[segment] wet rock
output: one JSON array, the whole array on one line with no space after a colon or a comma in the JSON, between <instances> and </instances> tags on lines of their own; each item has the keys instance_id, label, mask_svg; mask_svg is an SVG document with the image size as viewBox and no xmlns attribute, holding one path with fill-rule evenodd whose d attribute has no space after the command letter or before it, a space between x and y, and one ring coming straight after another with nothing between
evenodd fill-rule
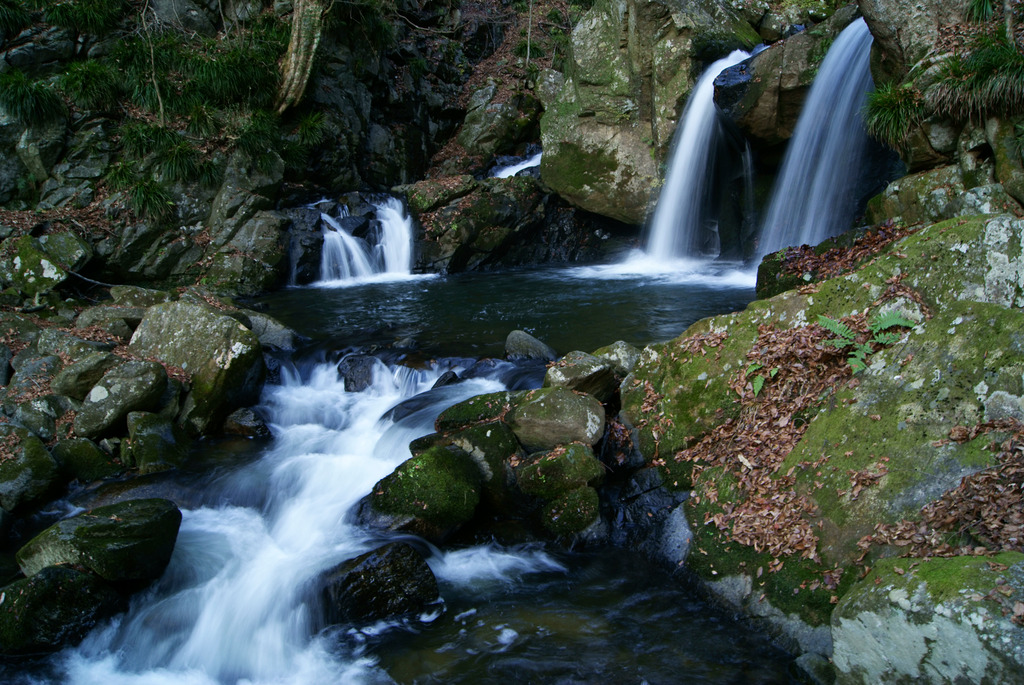
<instances>
[{"instance_id":1,"label":"wet rock","mask_svg":"<svg viewBox=\"0 0 1024 685\"><path fill-rule=\"evenodd\" d=\"M297 342L297 333L269 315L253 311L248 311L247 315L250 322L250 328L257 337L263 348L275 348L279 350L295 350Z\"/></svg>"},{"instance_id":2,"label":"wet rock","mask_svg":"<svg viewBox=\"0 0 1024 685\"><path fill-rule=\"evenodd\" d=\"M326 574L322 594L326 622L330 624L346 622L368 622L397 618L422 612L440 598L436 580L422 556L406 543L395 542L345 562Z\"/></svg>"},{"instance_id":3,"label":"wet rock","mask_svg":"<svg viewBox=\"0 0 1024 685\"><path fill-rule=\"evenodd\" d=\"M446 442L459 448L475 461L483 479L483 500L493 511L512 512L517 508L521 498L518 494L515 475L511 465L512 459L519 460L525 456L514 434L506 423L499 421L490 421L467 428L451 435Z\"/></svg>"},{"instance_id":4,"label":"wet rock","mask_svg":"<svg viewBox=\"0 0 1024 685\"><path fill-rule=\"evenodd\" d=\"M524 331L514 330L506 337L505 348L506 356L511 359L539 359L547 361L554 361L558 356L554 349Z\"/></svg>"},{"instance_id":5,"label":"wet rock","mask_svg":"<svg viewBox=\"0 0 1024 685\"><path fill-rule=\"evenodd\" d=\"M374 357L369 355L352 355L344 358L337 364L337 372L344 382L346 392L361 392L370 387L373 383L374 370L382 363Z\"/></svg>"},{"instance_id":6,"label":"wet rock","mask_svg":"<svg viewBox=\"0 0 1024 685\"><path fill-rule=\"evenodd\" d=\"M479 395L452 406L442 412L435 421L435 431L444 432L466 428L473 424L487 422L502 418L510 409L511 394L507 392L501 392Z\"/></svg>"},{"instance_id":7,"label":"wet rock","mask_svg":"<svg viewBox=\"0 0 1024 685\"><path fill-rule=\"evenodd\" d=\"M570 491L586 485L597 485L604 476L604 468L589 446L578 443L572 443L549 451L531 454L527 461L516 469L516 476L519 487L524 493L548 500L556 499Z\"/></svg>"},{"instance_id":8,"label":"wet rock","mask_svg":"<svg viewBox=\"0 0 1024 685\"><path fill-rule=\"evenodd\" d=\"M426 179L405 187L410 212L417 216L437 209L469 194L479 185L472 175L461 175L436 179Z\"/></svg>"},{"instance_id":9,"label":"wet rock","mask_svg":"<svg viewBox=\"0 0 1024 685\"><path fill-rule=\"evenodd\" d=\"M612 398L618 389L620 380L616 375L613 363L580 351L575 351L569 353L548 368L545 377L543 387L562 387L591 395L601 402L606 402Z\"/></svg>"},{"instance_id":10,"label":"wet rock","mask_svg":"<svg viewBox=\"0 0 1024 685\"><path fill-rule=\"evenodd\" d=\"M6 428L0 432L0 447L4 458L0 459L0 507L13 513L23 506L39 500L52 493L61 483L58 464L41 440L23 428Z\"/></svg>"},{"instance_id":11,"label":"wet rock","mask_svg":"<svg viewBox=\"0 0 1024 685\"><path fill-rule=\"evenodd\" d=\"M265 438L271 436L271 432L265 420L258 414L250 408L240 408L226 417L223 428L225 434L256 438Z\"/></svg>"},{"instance_id":12,"label":"wet rock","mask_svg":"<svg viewBox=\"0 0 1024 685\"><path fill-rule=\"evenodd\" d=\"M155 362L128 361L120 364L107 371L86 396L74 422L75 431L79 436L91 438L124 433L125 421L129 413L135 411L156 411L167 386L167 374L163 367Z\"/></svg>"},{"instance_id":13,"label":"wet rock","mask_svg":"<svg viewBox=\"0 0 1024 685\"><path fill-rule=\"evenodd\" d=\"M557 536L568 536L582 532L598 520L599 514L599 496L594 488L584 486L571 491L560 496L548 504L543 510L541 520L545 529Z\"/></svg>"},{"instance_id":14,"label":"wet rock","mask_svg":"<svg viewBox=\"0 0 1024 685\"><path fill-rule=\"evenodd\" d=\"M96 625L126 608L126 603L122 596L93 574L64 567L49 567L32 577L14 582L1 589L5 601L0 602L0 653L9 656L22 656L53 652L80 642Z\"/></svg>"},{"instance_id":15,"label":"wet rock","mask_svg":"<svg viewBox=\"0 0 1024 685\"><path fill-rule=\"evenodd\" d=\"M284 282L288 275L287 238L285 231L288 221L282 214L271 211L260 211L232 231L230 236L218 250L211 255L212 263L205 276L209 288L245 296L256 295ZM226 229L220 236L227 234Z\"/></svg>"},{"instance_id":16,"label":"wet rock","mask_svg":"<svg viewBox=\"0 0 1024 685\"><path fill-rule=\"evenodd\" d=\"M491 82L471 93L467 107L467 114L458 138L459 143L470 153L487 157L508 152L519 142L535 138L537 118L541 104L531 95L520 95L498 102L498 84Z\"/></svg>"},{"instance_id":17,"label":"wet rock","mask_svg":"<svg viewBox=\"0 0 1024 685\"><path fill-rule=\"evenodd\" d=\"M973 557L940 558L909 564L904 559L885 559L872 566L870 573L844 596L833 615L832 628L834 643L833 659L839 683L895 683L919 680L937 682L1012 682L1024 679L1024 628L1010 620L1007 609L1024 601L1024 555L1008 551L992 559Z\"/></svg>"},{"instance_id":18,"label":"wet rock","mask_svg":"<svg viewBox=\"0 0 1024 685\"><path fill-rule=\"evenodd\" d=\"M265 366L259 342L254 334L234 319L207 306L184 302L159 304L150 308L131 341L130 350L144 357L153 357L182 368L191 375L192 387L182 411L182 419L200 433L206 433L217 429L226 415L238 407L251 405L257 401L265 374Z\"/></svg>"},{"instance_id":19,"label":"wet rock","mask_svg":"<svg viewBox=\"0 0 1024 685\"><path fill-rule=\"evenodd\" d=\"M172 501L164 499L140 499L103 506L63 520L49 527L30 541L17 552L17 559L24 575L31 577L45 568L56 565L76 565L89 569L105 580L129 586L154 580L161 575L169 562L181 521L181 513Z\"/></svg>"},{"instance_id":20,"label":"wet rock","mask_svg":"<svg viewBox=\"0 0 1024 685\"><path fill-rule=\"evenodd\" d=\"M52 448L52 455L68 477L83 483L88 483L117 475L123 471L124 467L115 461L94 442L85 438L73 438L57 441Z\"/></svg>"},{"instance_id":21,"label":"wet rock","mask_svg":"<svg viewBox=\"0 0 1024 685\"><path fill-rule=\"evenodd\" d=\"M506 419L519 440L529 452L549 449L571 442L579 442L592 446L603 436L605 414L604 409L598 401L592 397L577 394L565 388L545 388L524 393L514 397L512 409Z\"/></svg>"},{"instance_id":22,"label":"wet rock","mask_svg":"<svg viewBox=\"0 0 1024 685\"><path fill-rule=\"evenodd\" d=\"M185 431L169 418L148 412L132 412L127 415L128 441L122 441L120 453L122 462L135 467L143 474L156 472L178 467L187 459L191 443Z\"/></svg>"}]
</instances>

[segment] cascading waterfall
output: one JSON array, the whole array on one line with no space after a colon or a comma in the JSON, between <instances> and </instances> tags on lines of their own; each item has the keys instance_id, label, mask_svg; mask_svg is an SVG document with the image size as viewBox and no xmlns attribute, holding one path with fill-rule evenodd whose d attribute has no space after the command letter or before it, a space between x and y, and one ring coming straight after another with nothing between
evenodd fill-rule
<instances>
[{"instance_id":1,"label":"cascading waterfall","mask_svg":"<svg viewBox=\"0 0 1024 685\"><path fill-rule=\"evenodd\" d=\"M861 114L868 94L873 88L869 67L869 60L872 37L864 20L860 18L843 30L830 48L813 83L790 143L762 225L758 249L761 256L787 247L804 244L814 245L847 229L857 202L853 193L861 161L868 139Z\"/></svg>"},{"instance_id":2,"label":"cascading waterfall","mask_svg":"<svg viewBox=\"0 0 1024 685\"><path fill-rule=\"evenodd\" d=\"M710 65L692 90L674 139L667 172L648 231L648 236L644 250L650 257L662 261L683 258L717 257L720 249L715 216L708 208L709 179L713 176L715 161L713 151L717 148L720 129L714 98L714 80L723 70L740 62L750 56L748 52L738 50Z\"/></svg>"},{"instance_id":3,"label":"cascading waterfall","mask_svg":"<svg viewBox=\"0 0 1024 685\"><path fill-rule=\"evenodd\" d=\"M540 165L542 157L542 152L538 152L517 163L496 169L491 176L498 178L508 178L513 176L526 169L536 167Z\"/></svg>"},{"instance_id":4,"label":"cascading waterfall","mask_svg":"<svg viewBox=\"0 0 1024 685\"><path fill-rule=\"evenodd\" d=\"M321 284L332 284L356 282L379 276L406 276L410 274L412 259L412 220L405 212L401 202L395 198L389 198L375 204L379 226L369 237L369 241L355 237L345 230L339 220L327 214L322 214L324 240L321 261ZM342 208L342 219L347 215L347 210Z\"/></svg>"},{"instance_id":5,"label":"cascading waterfall","mask_svg":"<svg viewBox=\"0 0 1024 685\"><path fill-rule=\"evenodd\" d=\"M370 661L332 641L329 632L318 632L317 578L328 569L382 543L346 518L346 513L378 481L409 456L408 441L433 430L434 420L443 407L477 394L506 388L497 379L477 378L431 390L434 381L453 365L440 363L428 371L376 365L373 385L361 392L346 392L333 364L319 364L304 374L284 368L281 385L266 390L263 406L272 423L276 440L263 458L210 487L209 506L185 512L171 564L154 588L136 598L129 613L90 635L81 646L61 656L59 683L154 683L208 685L227 682L316 684L383 680ZM562 567L537 549L515 554L486 546L430 559L437 576L461 584L481 573L487 576L557 570ZM397 420L388 419L388 409L417 395L416 407Z\"/></svg>"}]
</instances>

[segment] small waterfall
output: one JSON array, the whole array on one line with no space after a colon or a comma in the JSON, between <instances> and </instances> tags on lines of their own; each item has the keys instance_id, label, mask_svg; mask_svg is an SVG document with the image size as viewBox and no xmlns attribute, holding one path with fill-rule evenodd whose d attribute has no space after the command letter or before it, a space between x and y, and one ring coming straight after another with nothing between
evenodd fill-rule
<instances>
[{"instance_id":1,"label":"small waterfall","mask_svg":"<svg viewBox=\"0 0 1024 685\"><path fill-rule=\"evenodd\" d=\"M513 176L526 169L539 166L542 158L542 152L538 152L532 155L520 162L507 166L497 168L491 175L496 178L508 178Z\"/></svg>"},{"instance_id":2,"label":"small waterfall","mask_svg":"<svg viewBox=\"0 0 1024 685\"><path fill-rule=\"evenodd\" d=\"M749 57L749 53L739 50L715 62L703 73L691 93L674 138L668 169L648 231L648 238L644 249L647 254L658 260L667 260L685 257L716 257L720 250L716 218L709 208L709 181L714 175L715 158L712 153L718 145L720 125L714 99L714 79L725 69Z\"/></svg>"},{"instance_id":3,"label":"small waterfall","mask_svg":"<svg viewBox=\"0 0 1024 685\"><path fill-rule=\"evenodd\" d=\"M785 156L762 226L758 252L761 256L789 246L818 243L849 228L857 199L854 193L860 162L868 140L862 117L867 95L873 87L869 69L869 55L873 39L862 17L851 24L839 34L826 56L813 83Z\"/></svg>"},{"instance_id":4,"label":"small waterfall","mask_svg":"<svg viewBox=\"0 0 1024 685\"><path fill-rule=\"evenodd\" d=\"M347 210L342 208L341 217L337 218L321 213L324 239L321 261L321 284L358 282L382 275L405 276L410 274L412 259L412 220L405 212L401 202L395 198L388 198L375 204L378 227L369 232L367 241L354 236L342 226L342 220L348 216Z\"/></svg>"}]
</instances>

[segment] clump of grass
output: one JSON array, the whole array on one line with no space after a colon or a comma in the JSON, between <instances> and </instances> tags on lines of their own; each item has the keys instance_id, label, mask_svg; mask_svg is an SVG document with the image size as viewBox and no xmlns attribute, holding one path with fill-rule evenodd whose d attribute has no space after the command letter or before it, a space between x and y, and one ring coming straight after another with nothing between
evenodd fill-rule
<instances>
[{"instance_id":1,"label":"clump of grass","mask_svg":"<svg viewBox=\"0 0 1024 685\"><path fill-rule=\"evenodd\" d=\"M185 182L197 179L199 174L199 152L193 145L180 136L178 141L159 152L157 156L157 162L160 172L165 179L172 182Z\"/></svg>"},{"instance_id":2,"label":"clump of grass","mask_svg":"<svg viewBox=\"0 0 1024 685\"><path fill-rule=\"evenodd\" d=\"M303 115L299 120L297 127L297 134L300 145L306 148L312 148L323 143L326 139L326 121L323 112L310 112Z\"/></svg>"},{"instance_id":3,"label":"clump of grass","mask_svg":"<svg viewBox=\"0 0 1024 685\"><path fill-rule=\"evenodd\" d=\"M31 22L31 17L28 11L16 0L0 0L0 33L7 37L11 37L16 35L29 26Z\"/></svg>"},{"instance_id":4,"label":"clump of grass","mask_svg":"<svg viewBox=\"0 0 1024 685\"><path fill-rule=\"evenodd\" d=\"M235 142L235 147L252 160L258 170L265 172L271 168L275 157L281 147L281 139L276 117L268 111L257 111L241 129Z\"/></svg>"},{"instance_id":5,"label":"clump of grass","mask_svg":"<svg viewBox=\"0 0 1024 685\"><path fill-rule=\"evenodd\" d=\"M946 62L939 80L929 92L929 104L939 113L961 120L993 113L1012 114L1024 110L1024 56L1008 39L983 36L966 56L954 55Z\"/></svg>"},{"instance_id":6,"label":"clump of grass","mask_svg":"<svg viewBox=\"0 0 1024 685\"><path fill-rule=\"evenodd\" d=\"M159 156L166 153L180 141L180 137L174 130L158 125L140 121L129 121L120 127L119 132L122 150L129 156L141 159L152 154Z\"/></svg>"},{"instance_id":7,"label":"clump of grass","mask_svg":"<svg viewBox=\"0 0 1024 685\"><path fill-rule=\"evenodd\" d=\"M33 9L44 10L46 21L51 24L77 33L104 36L117 27L129 8L129 3L125 0L28 0Z\"/></svg>"},{"instance_id":8,"label":"clump of grass","mask_svg":"<svg viewBox=\"0 0 1024 685\"><path fill-rule=\"evenodd\" d=\"M892 148L900 150L904 148L914 125L920 122L922 111L922 96L912 85L892 82L878 87L869 94L865 108L865 122L869 135Z\"/></svg>"},{"instance_id":9,"label":"clump of grass","mask_svg":"<svg viewBox=\"0 0 1024 685\"><path fill-rule=\"evenodd\" d=\"M109 65L96 60L73 63L59 80L60 89L79 107L88 110L111 110L115 108L122 94L121 79L117 72Z\"/></svg>"},{"instance_id":10,"label":"clump of grass","mask_svg":"<svg viewBox=\"0 0 1024 685\"><path fill-rule=\"evenodd\" d=\"M23 125L54 121L64 116L65 111L62 99L53 87L43 82L32 81L17 68L0 74L0 107L11 117Z\"/></svg>"},{"instance_id":11,"label":"clump of grass","mask_svg":"<svg viewBox=\"0 0 1024 685\"><path fill-rule=\"evenodd\" d=\"M137 179L137 174L130 163L123 161L112 165L109 169L105 177L106 182L110 188L116 191L123 191L130 187Z\"/></svg>"},{"instance_id":12,"label":"clump of grass","mask_svg":"<svg viewBox=\"0 0 1024 685\"><path fill-rule=\"evenodd\" d=\"M155 220L160 220L168 216L173 206L173 199L166 189L152 178L142 178L134 181L127 190L126 194L128 203L132 210L139 216Z\"/></svg>"}]
</instances>

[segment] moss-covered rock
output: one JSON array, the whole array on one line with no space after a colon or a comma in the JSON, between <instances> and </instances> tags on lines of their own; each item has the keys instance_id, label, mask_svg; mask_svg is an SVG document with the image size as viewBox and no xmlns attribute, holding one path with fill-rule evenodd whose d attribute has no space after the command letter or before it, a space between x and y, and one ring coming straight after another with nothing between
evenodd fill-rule
<instances>
[{"instance_id":1,"label":"moss-covered rock","mask_svg":"<svg viewBox=\"0 0 1024 685\"><path fill-rule=\"evenodd\" d=\"M543 510L541 516L541 522L545 529L557 536L569 536L583 531L597 520L599 515L599 496L595 489L591 487L583 486L565 493L548 504Z\"/></svg>"},{"instance_id":2,"label":"moss-covered rock","mask_svg":"<svg viewBox=\"0 0 1024 685\"><path fill-rule=\"evenodd\" d=\"M124 609L126 604L122 596L95 575L66 567L49 567L32 577L14 582L1 589L6 601L0 603L0 653L9 656L32 655L56 651L80 642L98 623Z\"/></svg>"},{"instance_id":3,"label":"moss-covered rock","mask_svg":"<svg viewBox=\"0 0 1024 685\"><path fill-rule=\"evenodd\" d=\"M438 209L468 194L477 187L477 181L470 175L461 175L436 179L428 179L420 181L406 188L409 209L412 214L418 218L422 214Z\"/></svg>"},{"instance_id":4,"label":"moss-covered rock","mask_svg":"<svg viewBox=\"0 0 1024 685\"><path fill-rule=\"evenodd\" d=\"M209 306L186 302L174 302L151 306L129 345L132 351L144 357L151 357L182 368L191 375L191 388L180 418L201 434L217 429L225 416L236 408L257 402L265 375L265 366L259 341L253 333L235 319Z\"/></svg>"},{"instance_id":5,"label":"moss-covered rock","mask_svg":"<svg viewBox=\"0 0 1024 685\"><path fill-rule=\"evenodd\" d=\"M50 565L74 565L86 567L109 582L132 584L154 580L160 576L170 560L181 521L181 513L173 503L163 498L128 501L96 508L52 525L30 541L17 552L17 560L24 574L29 578Z\"/></svg>"},{"instance_id":6,"label":"moss-covered rock","mask_svg":"<svg viewBox=\"0 0 1024 685\"><path fill-rule=\"evenodd\" d=\"M529 93L520 93L511 98L498 98L499 86L492 81L477 89L470 95L466 116L458 136L458 141L469 153L489 158L497 154L509 154L517 143L529 140L536 135L537 116L540 109L540 102Z\"/></svg>"},{"instance_id":7,"label":"moss-covered rock","mask_svg":"<svg viewBox=\"0 0 1024 685\"><path fill-rule=\"evenodd\" d=\"M579 443L571 443L562 447L532 455L529 460L517 468L516 473L520 489L525 493L548 500L556 499L570 491L586 485L597 485L604 475L604 468L589 446Z\"/></svg>"},{"instance_id":8,"label":"moss-covered rock","mask_svg":"<svg viewBox=\"0 0 1024 685\"><path fill-rule=\"evenodd\" d=\"M93 352L61 370L53 379L51 386L55 392L62 394L80 401L85 399L91 389L102 379L103 375L122 362L121 358L108 352Z\"/></svg>"},{"instance_id":9,"label":"moss-covered rock","mask_svg":"<svg viewBox=\"0 0 1024 685\"><path fill-rule=\"evenodd\" d=\"M563 387L590 395L605 403L613 397L618 388L620 380L616 375L614 363L580 351L574 351L567 354L554 364L548 367L543 383L543 387Z\"/></svg>"},{"instance_id":10,"label":"moss-covered rock","mask_svg":"<svg viewBox=\"0 0 1024 685\"><path fill-rule=\"evenodd\" d=\"M370 503L375 510L389 515L420 520L427 524L427 529L441 536L472 519L480 499L482 478L480 470L473 458L456 448L432 447L404 462L389 475L375 485L370 496Z\"/></svg>"},{"instance_id":11,"label":"moss-covered rock","mask_svg":"<svg viewBox=\"0 0 1024 685\"><path fill-rule=\"evenodd\" d=\"M22 507L39 500L53 492L60 482L59 465L49 452L41 440L24 429L4 426L0 433L0 499L0 507L11 512L17 511Z\"/></svg>"},{"instance_id":12,"label":"moss-covered rock","mask_svg":"<svg viewBox=\"0 0 1024 685\"><path fill-rule=\"evenodd\" d=\"M634 346L624 341L619 341L598 349L592 352L593 356L612 362L616 373L623 377L629 374L633 369L640 356L640 350Z\"/></svg>"},{"instance_id":13,"label":"moss-covered rock","mask_svg":"<svg viewBox=\"0 0 1024 685\"><path fill-rule=\"evenodd\" d=\"M120 455L124 463L135 467L143 474L167 470L181 465L187 458L190 446L190 440L184 430L169 418L156 414L145 412L132 412L127 415L128 438L122 441Z\"/></svg>"},{"instance_id":14,"label":"moss-covered rock","mask_svg":"<svg viewBox=\"0 0 1024 685\"><path fill-rule=\"evenodd\" d=\"M444 410L435 421L435 431L444 432L466 428L474 424L491 421L503 418L510 409L511 393L504 391L494 393L482 394L456 404Z\"/></svg>"},{"instance_id":15,"label":"moss-covered rock","mask_svg":"<svg viewBox=\"0 0 1024 685\"><path fill-rule=\"evenodd\" d=\"M603 436L605 414L603 406L594 398L563 388L543 388L515 395L512 400L512 410L508 413L507 421L521 443L530 452L554 448L560 445L576 441L592 446Z\"/></svg>"},{"instance_id":16,"label":"moss-covered rock","mask_svg":"<svg viewBox=\"0 0 1024 685\"><path fill-rule=\"evenodd\" d=\"M154 411L159 409L168 381L165 369L157 362L128 361L121 363L107 371L86 396L74 420L75 432L80 436L89 438L120 434L126 431L125 421L129 413L135 411Z\"/></svg>"},{"instance_id":17,"label":"moss-covered rock","mask_svg":"<svg viewBox=\"0 0 1024 685\"><path fill-rule=\"evenodd\" d=\"M839 683L965 682L982 683L1017 682L1024 678L1024 627L1010 620L1024 599L1024 555L1010 552L991 558L977 557L937 558L914 562L904 559L889 559L878 562L867 576L845 595L833 615L834 661Z\"/></svg>"},{"instance_id":18,"label":"moss-covered rock","mask_svg":"<svg viewBox=\"0 0 1024 685\"><path fill-rule=\"evenodd\" d=\"M511 464L524 456L522 448L508 425L500 421L491 421L472 426L456 433L447 438L446 442L459 448L475 461L483 477L483 499L492 510L509 513L515 510L519 498L515 489L515 477Z\"/></svg>"},{"instance_id":19,"label":"moss-covered rock","mask_svg":"<svg viewBox=\"0 0 1024 685\"><path fill-rule=\"evenodd\" d=\"M6 286L13 286L28 296L34 297L53 290L68 278L68 273L53 256L44 250L37 239L28 235L9 239L0 244L0 280Z\"/></svg>"},{"instance_id":20,"label":"moss-covered rock","mask_svg":"<svg viewBox=\"0 0 1024 685\"><path fill-rule=\"evenodd\" d=\"M67 476L83 483L87 483L116 475L124 470L124 466L115 461L92 441L84 438L71 438L56 442L51 450L53 456Z\"/></svg>"}]
</instances>

